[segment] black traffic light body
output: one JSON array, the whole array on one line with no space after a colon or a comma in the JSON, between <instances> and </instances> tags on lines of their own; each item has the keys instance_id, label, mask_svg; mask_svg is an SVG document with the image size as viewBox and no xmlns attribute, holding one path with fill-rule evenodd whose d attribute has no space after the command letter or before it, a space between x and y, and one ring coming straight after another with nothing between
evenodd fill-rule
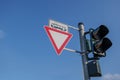
<instances>
[{"instance_id":1,"label":"black traffic light body","mask_svg":"<svg viewBox=\"0 0 120 80\"><path fill-rule=\"evenodd\" d=\"M94 57L105 57L106 55L106 50L110 48L112 46L112 42L108 39L110 38L105 37L109 32L108 28L104 25L100 25L99 27L95 29L91 29L89 30L90 34L90 36L91 48L94 55Z\"/></svg>"},{"instance_id":2,"label":"black traffic light body","mask_svg":"<svg viewBox=\"0 0 120 80\"><path fill-rule=\"evenodd\" d=\"M101 77L102 76L99 62L98 60L95 60L88 62L88 65L87 63L88 69L89 77Z\"/></svg>"}]
</instances>

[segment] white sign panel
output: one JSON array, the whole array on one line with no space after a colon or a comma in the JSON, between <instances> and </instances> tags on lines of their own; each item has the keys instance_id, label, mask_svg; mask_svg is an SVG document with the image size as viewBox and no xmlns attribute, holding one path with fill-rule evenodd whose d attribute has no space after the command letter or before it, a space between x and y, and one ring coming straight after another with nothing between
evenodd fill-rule
<instances>
[{"instance_id":1,"label":"white sign panel","mask_svg":"<svg viewBox=\"0 0 120 80\"><path fill-rule=\"evenodd\" d=\"M49 38L57 54L60 55L67 44L72 37L72 34L70 33L59 30L56 29L48 26L46 26L44 27Z\"/></svg>"},{"instance_id":2,"label":"white sign panel","mask_svg":"<svg viewBox=\"0 0 120 80\"><path fill-rule=\"evenodd\" d=\"M60 30L66 32L68 32L68 26L67 25L53 20L49 20L49 27L56 28L54 29Z\"/></svg>"}]
</instances>

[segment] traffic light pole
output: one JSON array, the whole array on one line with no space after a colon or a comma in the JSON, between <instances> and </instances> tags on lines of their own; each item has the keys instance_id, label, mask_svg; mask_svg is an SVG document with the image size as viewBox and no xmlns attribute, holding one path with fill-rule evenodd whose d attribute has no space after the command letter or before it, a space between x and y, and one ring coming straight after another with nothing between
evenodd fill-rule
<instances>
[{"instance_id":1,"label":"traffic light pole","mask_svg":"<svg viewBox=\"0 0 120 80\"><path fill-rule=\"evenodd\" d=\"M82 60L83 68L84 76L84 80L90 80L90 76L89 78L87 63L88 63L87 57L89 56L87 56L86 47L86 41L84 28L84 24L83 23L79 23L78 26L79 30L80 42L81 48L81 52L83 52L82 55Z\"/></svg>"}]
</instances>

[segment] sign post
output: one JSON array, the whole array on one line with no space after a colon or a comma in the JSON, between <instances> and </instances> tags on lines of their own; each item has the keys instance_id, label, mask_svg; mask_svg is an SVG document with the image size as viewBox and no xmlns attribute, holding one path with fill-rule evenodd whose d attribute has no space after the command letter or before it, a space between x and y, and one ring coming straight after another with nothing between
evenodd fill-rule
<instances>
[{"instance_id":1,"label":"sign post","mask_svg":"<svg viewBox=\"0 0 120 80\"><path fill-rule=\"evenodd\" d=\"M84 80L90 80L88 70L87 64L88 64L87 56L86 47L86 42L84 41L86 41L85 37L84 24L83 23L79 23L78 25L80 38L81 52L83 52L82 55L82 60L83 68L84 76Z\"/></svg>"},{"instance_id":2,"label":"sign post","mask_svg":"<svg viewBox=\"0 0 120 80\"><path fill-rule=\"evenodd\" d=\"M84 25L83 23L79 23L78 26L78 28L76 28L72 26L61 23L53 20L49 20L49 26L46 26L44 27L53 46L57 54L60 55L63 50L68 50L68 51L81 54L82 60L83 70L84 76L84 80L90 80L91 77L100 77L101 75L100 67L98 61L96 60L99 60L99 57L105 57L106 55L105 56L105 51L112 46L112 42L107 38L105 38L106 35L109 31L105 25L102 25L100 26L96 29L92 29L92 28L87 32L84 31ZM65 47L69 41L72 37L72 34L68 32L68 28L71 28L75 30L78 30L79 32L80 41L81 51L73 50L74 49L65 48ZM86 34L90 34L90 40L88 43L87 40ZM93 53L93 57L89 57L89 54L87 54L92 52ZM89 48L86 46L90 46ZM91 45L87 44L90 43Z\"/></svg>"}]
</instances>

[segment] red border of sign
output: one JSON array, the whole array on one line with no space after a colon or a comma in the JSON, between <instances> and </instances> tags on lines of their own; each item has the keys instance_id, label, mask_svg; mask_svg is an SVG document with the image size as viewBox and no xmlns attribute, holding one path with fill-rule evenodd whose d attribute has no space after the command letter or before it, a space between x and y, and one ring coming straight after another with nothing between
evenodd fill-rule
<instances>
[{"instance_id":1,"label":"red border of sign","mask_svg":"<svg viewBox=\"0 0 120 80\"><path fill-rule=\"evenodd\" d=\"M48 26L44 26L46 32L55 50L58 55L60 55L62 52L64 48L72 37L72 34L59 30L58 30L54 28L52 28ZM55 42L54 41L54 40L51 35L50 30L60 33L65 35L69 35L68 36L67 38L58 50L57 46Z\"/></svg>"}]
</instances>

